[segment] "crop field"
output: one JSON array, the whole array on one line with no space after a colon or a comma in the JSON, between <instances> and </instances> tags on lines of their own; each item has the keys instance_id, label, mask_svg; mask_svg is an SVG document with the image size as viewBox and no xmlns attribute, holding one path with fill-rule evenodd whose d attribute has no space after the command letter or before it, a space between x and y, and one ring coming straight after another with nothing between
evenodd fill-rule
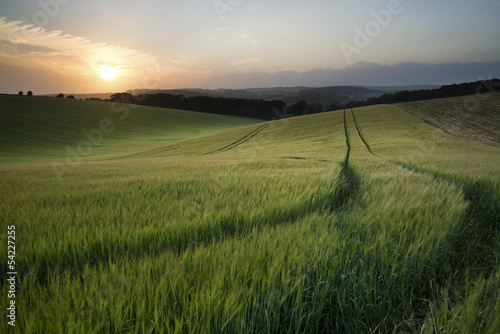
<instances>
[{"instance_id":1,"label":"crop field","mask_svg":"<svg viewBox=\"0 0 500 334\"><path fill-rule=\"evenodd\" d=\"M4 96L0 95L0 103L2 107L0 114L0 158L2 163L51 161L56 159L65 158L67 145L76 152L81 141L98 142L90 149L82 146L82 158L97 158L101 156L108 159L112 156L117 156L153 148L161 147L191 138L260 122L260 120L201 113L131 105L113 104L98 102L42 97ZM103 136L102 140L95 132L100 131Z\"/></svg>"},{"instance_id":2,"label":"crop field","mask_svg":"<svg viewBox=\"0 0 500 334\"><path fill-rule=\"evenodd\" d=\"M1 111L0 188L0 241L6 251L8 225L16 228L16 333L393 333L499 333L500 325L500 148L461 139L438 129L396 105L383 105L262 122L228 117L152 108L115 105L115 115L107 103L83 101L48 101L45 110L26 99L0 96L18 116ZM99 128L103 116L112 119L115 130L103 134L102 142L77 163L67 164L66 148L86 139L81 130ZM2 249L0 269L2 296L7 296L7 252ZM12 329L2 320L0 331L7 333ZM6 311L9 300L2 297L0 307ZM64 174L54 166L53 160L64 166ZM118 119L128 109L131 117Z\"/></svg>"}]
</instances>

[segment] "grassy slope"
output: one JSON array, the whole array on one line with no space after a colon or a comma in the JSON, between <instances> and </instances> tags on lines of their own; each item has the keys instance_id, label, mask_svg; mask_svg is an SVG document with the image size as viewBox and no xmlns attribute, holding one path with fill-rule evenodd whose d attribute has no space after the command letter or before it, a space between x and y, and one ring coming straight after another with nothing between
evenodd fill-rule
<instances>
[{"instance_id":1,"label":"grassy slope","mask_svg":"<svg viewBox=\"0 0 500 334\"><path fill-rule=\"evenodd\" d=\"M139 106L115 105L109 103L40 97L12 96L2 95L0 99L0 163L12 162L53 160L64 158L67 154L66 145L76 150L79 142L87 140L82 130L92 131L99 128L102 119L108 118L114 127L112 132L104 135L100 147L94 146L91 153L82 155L84 157L105 157L140 151L167 145L191 138L259 122L259 120L193 112Z\"/></svg>"},{"instance_id":2,"label":"grassy slope","mask_svg":"<svg viewBox=\"0 0 500 334\"><path fill-rule=\"evenodd\" d=\"M416 331L458 327L493 333L498 330L498 292L494 291L499 256L493 242L484 248L473 246L486 231L495 236L495 226L487 230L467 229L471 217L484 224L485 219L469 208L477 206L464 182L482 180L490 186L498 181L499 150L451 137L396 107L379 106L359 109L351 113L334 112L253 125L167 145L107 156L115 159L82 163L58 181L49 165L21 165L2 167L0 212L3 232L10 223L16 225L20 282L18 327L25 332L181 332L367 332ZM463 288L465 264L476 275L465 283L483 290ZM495 186L486 203L495 206ZM490 277L485 282L476 276L478 271ZM485 257L486 261L472 262L473 257ZM6 309L6 299L1 299L1 308ZM465 309L472 320L460 313Z\"/></svg>"}]
</instances>

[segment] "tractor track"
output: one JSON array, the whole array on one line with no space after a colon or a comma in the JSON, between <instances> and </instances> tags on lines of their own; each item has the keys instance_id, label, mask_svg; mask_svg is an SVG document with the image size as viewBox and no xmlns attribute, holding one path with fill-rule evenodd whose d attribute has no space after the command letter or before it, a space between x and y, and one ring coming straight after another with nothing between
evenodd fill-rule
<instances>
[{"instance_id":1,"label":"tractor track","mask_svg":"<svg viewBox=\"0 0 500 334\"><path fill-rule=\"evenodd\" d=\"M346 118L346 113L344 109L343 120L347 151L344 160L340 163L341 167L341 170L336 181L335 187L333 191L330 195L330 202L327 207L332 211L341 211L347 208L351 204L353 203L358 196L360 187L360 180L350 165L349 161L351 154L351 146Z\"/></svg>"},{"instance_id":2,"label":"tractor track","mask_svg":"<svg viewBox=\"0 0 500 334\"><path fill-rule=\"evenodd\" d=\"M236 147L246 142L254 137L258 134L263 130L269 126L269 122L265 124L252 131L238 140L234 142L216 150L206 153L203 155L207 155L225 152L235 148Z\"/></svg>"}]
</instances>

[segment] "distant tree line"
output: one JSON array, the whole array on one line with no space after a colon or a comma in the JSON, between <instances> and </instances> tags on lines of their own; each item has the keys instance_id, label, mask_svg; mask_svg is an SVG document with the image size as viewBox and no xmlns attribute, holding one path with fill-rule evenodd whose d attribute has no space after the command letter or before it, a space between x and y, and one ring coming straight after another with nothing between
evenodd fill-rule
<instances>
[{"instance_id":1,"label":"distant tree line","mask_svg":"<svg viewBox=\"0 0 500 334\"><path fill-rule=\"evenodd\" d=\"M133 95L129 93L116 93L111 95L110 100L102 100L98 98L90 98L86 100L101 101L107 101L142 105L175 109L196 111L210 113L271 120L284 115L294 116L318 113L323 111L323 105L318 103L309 105L305 100L289 105L285 102L281 100L247 99L243 98L232 98L205 96L197 96L187 97L183 95L177 95L164 93Z\"/></svg>"},{"instance_id":2,"label":"distant tree line","mask_svg":"<svg viewBox=\"0 0 500 334\"><path fill-rule=\"evenodd\" d=\"M63 98L66 96L62 93L61 93L57 95L56 98ZM69 95L65 97L68 99L75 99L75 97L73 95Z\"/></svg>"},{"instance_id":3,"label":"distant tree line","mask_svg":"<svg viewBox=\"0 0 500 334\"><path fill-rule=\"evenodd\" d=\"M130 93L116 93L111 95L110 99L90 98L86 100L115 102L193 111L270 120L275 118L279 115L287 115L292 116L319 113L325 111L322 104L318 103L309 105L305 100L289 105L281 100L273 100L217 97L209 96L188 96L163 93L134 95ZM345 103L334 103L327 107L326 110L338 110L378 104L388 104L469 95L500 91L500 79L492 79L491 80L449 85L442 86L436 89L432 89L409 91L407 90L371 98L364 100L352 101ZM65 97L61 93L58 97Z\"/></svg>"},{"instance_id":4,"label":"distant tree line","mask_svg":"<svg viewBox=\"0 0 500 334\"><path fill-rule=\"evenodd\" d=\"M287 110L286 108L287 113L294 115L304 115L309 114L320 113L324 111L323 108L323 104L319 103L308 104L305 100L302 100L294 104L287 106Z\"/></svg>"},{"instance_id":5,"label":"distant tree line","mask_svg":"<svg viewBox=\"0 0 500 334\"><path fill-rule=\"evenodd\" d=\"M345 104L337 103L330 105L329 110L334 110L359 107L378 104L387 104L425 100L471 95L491 92L500 91L500 79L492 79L485 81L479 81L459 84L445 85L435 89L418 90L410 91L407 90L389 94L385 94L378 97L370 98L364 101L351 101Z\"/></svg>"},{"instance_id":6,"label":"distant tree line","mask_svg":"<svg viewBox=\"0 0 500 334\"><path fill-rule=\"evenodd\" d=\"M110 102L129 103L148 106L162 107L166 108L196 111L210 113L263 119L270 120L276 117L276 112L283 113L286 103L280 100L247 99L239 98L227 98L203 96L186 97L182 95L164 94L165 93L140 95L136 96L128 93L118 93L111 95Z\"/></svg>"}]
</instances>

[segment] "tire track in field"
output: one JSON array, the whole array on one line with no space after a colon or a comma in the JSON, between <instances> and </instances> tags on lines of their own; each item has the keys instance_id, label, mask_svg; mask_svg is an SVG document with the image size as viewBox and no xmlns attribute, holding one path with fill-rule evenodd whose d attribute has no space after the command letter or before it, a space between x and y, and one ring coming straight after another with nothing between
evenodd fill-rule
<instances>
[{"instance_id":1,"label":"tire track in field","mask_svg":"<svg viewBox=\"0 0 500 334\"><path fill-rule=\"evenodd\" d=\"M326 207L331 211L342 211L355 201L358 195L360 186L360 178L355 173L349 163L351 152L351 146L346 118L346 112L344 109L343 118L344 130L345 134L347 151L344 159L341 163L341 170L336 181L334 189L329 195L329 202Z\"/></svg>"},{"instance_id":2,"label":"tire track in field","mask_svg":"<svg viewBox=\"0 0 500 334\"><path fill-rule=\"evenodd\" d=\"M344 163L347 164L348 164L350 156L351 148L349 137L348 129L347 125L346 116L346 111L344 110L343 116L343 120L345 133L347 149L347 152L346 157Z\"/></svg>"},{"instance_id":3,"label":"tire track in field","mask_svg":"<svg viewBox=\"0 0 500 334\"><path fill-rule=\"evenodd\" d=\"M363 136L361 132L358 124L353 111L354 110L350 109L354 122L358 135L362 141L369 152L371 154L375 156L377 155L371 150L371 149L369 145Z\"/></svg>"},{"instance_id":4,"label":"tire track in field","mask_svg":"<svg viewBox=\"0 0 500 334\"><path fill-rule=\"evenodd\" d=\"M105 160L118 160L143 156L149 156L153 154L169 151L180 148L182 143L197 138L192 138L184 140L169 145L148 150L119 156L107 159ZM266 123L246 135L238 140L230 144L216 150L206 153L201 155L207 155L219 153L227 151L236 147L242 144L250 139L269 126L269 123Z\"/></svg>"},{"instance_id":5,"label":"tire track in field","mask_svg":"<svg viewBox=\"0 0 500 334\"><path fill-rule=\"evenodd\" d=\"M487 275L496 268L496 263L495 253L499 253L498 245L495 245L496 234L500 233L500 198L499 186L488 181L449 173L427 167L423 167L416 164L386 158L375 154L362 134L352 109L350 110L359 136L369 153L380 159L413 172L430 176L437 180L447 182L461 188L465 199L469 204L462 222L463 229L460 233L456 242L456 256L451 260L454 267L460 272L464 272L465 268L472 268Z\"/></svg>"},{"instance_id":6,"label":"tire track in field","mask_svg":"<svg viewBox=\"0 0 500 334\"><path fill-rule=\"evenodd\" d=\"M269 122L265 124L252 131L238 140L230 144L218 149L204 154L205 155L220 153L228 151L246 142L254 137L263 130L269 126Z\"/></svg>"},{"instance_id":7,"label":"tire track in field","mask_svg":"<svg viewBox=\"0 0 500 334\"><path fill-rule=\"evenodd\" d=\"M414 168L401 162L396 161L380 156L374 152L373 151L361 132L359 125L354 114L353 110L351 109L352 118L359 137L363 143L368 152L375 157L382 160L390 163L404 168L412 172L417 170ZM421 172L421 173L425 174L429 174L426 172Z\"/></svg>"},{"instance_id":8,"label":"tire track in field","mask_svg":"<svg viewBox=\"0 0 500 334\"><path fill-rule=\"evenodd\" d=\"M290 156L285 156L287 157L282 157L279 159L288 160L301 160L318 162L325 163L337 163L337 161L326 159L310 158L306 157Z\"/></svg>"}]
</instances>

